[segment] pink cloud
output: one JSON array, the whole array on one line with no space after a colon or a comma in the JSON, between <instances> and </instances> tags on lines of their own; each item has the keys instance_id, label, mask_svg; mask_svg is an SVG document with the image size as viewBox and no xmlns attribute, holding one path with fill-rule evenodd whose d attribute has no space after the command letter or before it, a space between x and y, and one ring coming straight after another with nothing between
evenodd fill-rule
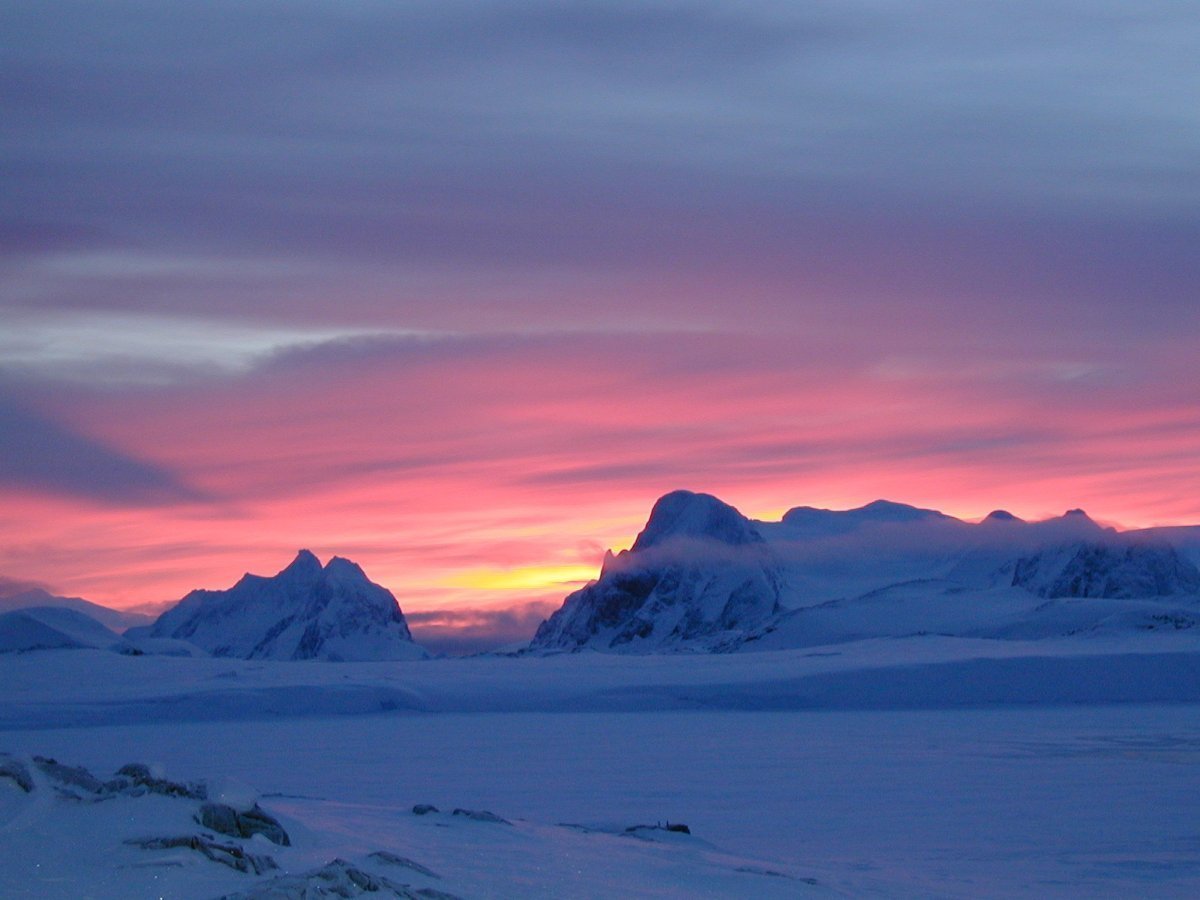
<instances>
[{"instance_id":1,"label":"pink cloud","mask_svg":"<svg viewBox=\"0 0 1200 900\"><path fill-rule=\"evenodd\" d=\"M227 587L245 570L272 573L300 547L352 556L414 612L549 601L553 594L465 588L457 573L598 564L604 547L628 545L658 495L678 486L710 491L755 516L801 504L846 508L884 496L970 518L998 506L1033 517L1084 504L1095 516L1135 524L1200 521L1199 420L1180 390L1149 399L1138 383L1103 383L1105 368L1062 368L1036 354L992 361L949 352L924 364L864 364L859 352L806 351L792 341L697 335L561 337L348 345L289 356L245 376L158 390L62 393L56 413L80 432L171 472L212 499L134 508L27 493L0 514L1 572L12 577L44 579L69 592L123 605L178 597L193 587Z\"/></svg>"}]
</instances>

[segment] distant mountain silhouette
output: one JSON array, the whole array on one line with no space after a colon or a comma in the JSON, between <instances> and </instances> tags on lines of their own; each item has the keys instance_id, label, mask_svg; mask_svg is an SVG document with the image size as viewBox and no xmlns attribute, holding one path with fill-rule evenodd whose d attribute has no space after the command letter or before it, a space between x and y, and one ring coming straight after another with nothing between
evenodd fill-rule
<instances>
[{"instance_id":1,"label":"distant mountain silhouette","mask_svg":"<svg viewBox=\"0 0 1200 900\"><path fill-rule=\"evenodd\" d=\"M369 580L357 564L336 556L323 566L311 552L302 549L290 565L272 577L247 574L230 589L222 591L200 590L191 592L147 629L150 637L186 640L214 655L247 659L395 660L423 658L427 653L413 642L407 623L392 593Z\"/></svg>"}]
</instances>

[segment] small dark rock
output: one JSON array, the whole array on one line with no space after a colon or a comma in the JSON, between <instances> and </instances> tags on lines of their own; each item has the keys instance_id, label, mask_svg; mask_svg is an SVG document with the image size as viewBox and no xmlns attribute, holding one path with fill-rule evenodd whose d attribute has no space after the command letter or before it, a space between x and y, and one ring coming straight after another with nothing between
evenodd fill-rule
<instances>
[{"instance_id":1,"label":"small dark rock","mask_svg":"<svg viewBox=\"0 0 1200 900\"><path fill-rule=\"evenodd\" d=\"M149 767L144 764L138 763L130 763L124 765L118 770L116 774L130 779L134 781L149 781L152 777Z\"/></svg>"},{"instance_id":2,"label":"small dark rock","mask_svg":"<svg viewBox=\"0 0 1200 900\"><path fill-rule=\"evenodd\" d=\"M452 815L465 817L475 821L487 822L501 824L511 825L512 823L505 819L487 810L472 810L457 808L453 811Z\"/></svg>"},{"instance_id":3,"label":"small dark rock","mask_svg":"<svg viewBox=\"0 0 1200 900\"><path fill-rule=\"evenodd\" d=\"M415 804L412 809L412 813L415 815L425 815L440 812L436 806L429 804Z\"/></svg>"}]
</instances>

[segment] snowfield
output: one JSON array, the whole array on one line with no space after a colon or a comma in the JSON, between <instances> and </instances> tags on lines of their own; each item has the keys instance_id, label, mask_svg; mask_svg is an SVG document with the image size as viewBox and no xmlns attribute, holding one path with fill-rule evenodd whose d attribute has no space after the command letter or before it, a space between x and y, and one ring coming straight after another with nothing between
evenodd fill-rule
<instances>
[{"instance_id":1,"label":"snowfield","mask_svg":"<svg viewBox=\"0 0 1200 900\"><path fill-rule=\"evenodd\" d=\"M1087 896L1189 897L1200 894L1200 649L1192 630L1034 641L912 636L758 653L619 656L594 653L379 663L328 663L121 655L99 650L53 650L0 656L0 808L0 876L6 897L356 896L562 897ZM287 830L290 846L205 830L197 819L203 800L148 793L69 797L34 757L85 767L102 782L130 762L148 763L158 778L196 785L244 810L256 802ZM217 859L231 848L277 867L245 872ZM31 772L32 792L4 775L4 759ZM178 841L201 836L217 851ZM690 835L654 826L686 823ZM439 810L416 816L418 803Z\"/></svg>"}]
</instances>

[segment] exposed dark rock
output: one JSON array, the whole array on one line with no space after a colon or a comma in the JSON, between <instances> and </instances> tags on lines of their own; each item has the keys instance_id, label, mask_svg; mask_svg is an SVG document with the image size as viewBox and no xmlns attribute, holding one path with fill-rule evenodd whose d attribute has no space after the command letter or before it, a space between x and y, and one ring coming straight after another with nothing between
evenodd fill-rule
<instances>
[{"instance_id":1,"label":"exposed dark rock","mask_svg":"<svg viewBox=\"0 0 1200 900\"><path fill-rule=\"evenodd\" d=\"M649 832L660 831L674 833L691 834L690 828L686 825L681 823L673 823L667 822L654 825L636 825L625 828L625 834L640 835Z\"/></svg>"},{"instance_id":2,"label":"exposed dark rock","mask_svg":"<svg viewBox=\"0 0 1200 900\"><path fill-rule=\"evenodd\" d=\"M239 871L258 875L279 868L274 859L268 856L247 853L239 846L232 844L221 844L202 835L176 837L133 839L124 843L150 850L171 849L183 847L199 852L208 859Z\"/></svg>"},{"instance_id":3,"label":"exposed dark rock","mask_svg":"<svg viewBox=\"0 0 1200 900\"><path fill-rule=\"evenodd\" d=\"M0 756L0 778L7 778L11 780L26 793L31 793L34 789L34 782L28 769L21 761L7 756Z\"/></svg>"},{"instance_id":4,"label":"exposed dark rock","mask_svg":"<svg viewBox=\"0 0 1200 900\"><path fill-rule=\"evenodd\" d=\"M407 868L432 878L440 878L435 872L411 859L386 851L377 851L369 854L368 858L390 865Z\"/></svg>"},{"instance_id":5,"label":"exposed dark rock","mask_svg":"<svg viewBox=\"0 0 1200 900\"><path fill-rule=\"evenodd\" d=\"M36 756L32 759L36 767L59 787L76 789L88 793L97 795L105 791L105 785L85 768L68 766L60 763L56 759Z\"/></svg>"},{"instance_id":6,"label":"exposed dark rock","mask_svg":"<svg viewBox=\"0 0 1200 900\"><path fill-rule=\"evenodd\" d=\"M140 763L130 763L121 767L117 773L117 778L105 785L107 790L136 796L145 793L151 793L189 799L203 800L207 798L207 790L204 784L184 784L153 776L148 766Z\"/></svg>"},{"instance_id":7,"label":"exposed dark rock","mask_svg":"<svg viewBox=\"0 0 1200 900\"><path fill-rule=\"evenodd\" d=\"M290 846L290 839L281 824L256 804L252 809L240 812L225 804L207 803L202 806L197 814L196 819L202 826L231 837L249 838L256 834L261 834L273 843L282 846Z\"/></svg>"},{"instance_id":8,"label":"exposed dark rock","mask_svg":"<svg viewBox=\"0 0 1200 900\"><path fill-rule=\"evenodd\" d=\"M314 900L318 898L351 898L369 894L379 897L406 898L450 898L450 895L428 889L412 890L409 886L366 871L338 857L319 869L304 874L279 876L248 891L227 895L221 900Z\"/></svg>"},{"instance_id":9,"label":"exposed dark rock","mask_svg":"<svg viewBox=\"0 0 1200 900\"><path fill-rule=\"evenodd\" d=\"M495 823L500 824L511 825L512 823L505 819L487 810L473 810L457 808L451 813L455 816L461 816L476 821Z\"/></svg>"},{"instance_id":10,"label":"exposed dark rock","mask_svg":"<svg viewBox=\"0 0 1200 900\"><path fill-rule=\"evenodd\" d=\"M440 812L436 806L429 804L415 804L412 809L412 813L416 815L425 815Z\"/></svg>"}]
</instances>

